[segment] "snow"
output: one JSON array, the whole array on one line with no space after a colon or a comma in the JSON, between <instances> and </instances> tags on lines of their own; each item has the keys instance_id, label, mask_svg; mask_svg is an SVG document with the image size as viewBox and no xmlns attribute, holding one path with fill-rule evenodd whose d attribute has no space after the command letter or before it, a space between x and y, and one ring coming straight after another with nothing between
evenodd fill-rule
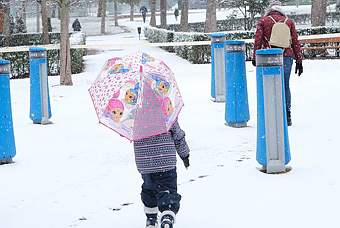
<instances>
[{"instance_id":1,"label":"snow","mask_svg":"<svg viewBox=\"0 0 340 228\"><path fill-rule=\"evenodd\" d=\"M175 228L193 227L200 228L213 227L252 228L321 227L340 227L338 212L340 208L339 153L340 106L336 103L340 95L339 60L304 60L304 72L300 78L292 73L291 79L293 127L289 127L289 136L292 159L290 172L278 175L268 175L259 171L260 166L256 160L256 69L247 61L247 79L251 120L246 128L236 129L224 125L224 103L213 103L210 98L210 64L194 65L170 53L157 48L144 48L145 52L164 60L174 71L185 105L180 115L180 124L186 132L187 141L191 149L191 165L187 171L178 159L178 174L179 192L182 196L181 207ZM99 124L87 90L98 74L105 60L115 55L120 56L137 51L139 42L138 34L134 32L107 36L92 36L87 39L88 44L136 43L136 47L125 49L116 49L85 56L85 72L73 76L74 87L59 86L59 77L49 77L53 125L34 125L29 118L29 79L11 80L12 107L17 154L13 164L0 166L0 202L1 228L12 228L31 227L40 228L99 227L103 228L120 227L131 228L144 227L145 220L140 195L142 181L135 165L132 145L129 141ZM125 23L133 31L140 23Z\"/></svg>"}]
</instances>

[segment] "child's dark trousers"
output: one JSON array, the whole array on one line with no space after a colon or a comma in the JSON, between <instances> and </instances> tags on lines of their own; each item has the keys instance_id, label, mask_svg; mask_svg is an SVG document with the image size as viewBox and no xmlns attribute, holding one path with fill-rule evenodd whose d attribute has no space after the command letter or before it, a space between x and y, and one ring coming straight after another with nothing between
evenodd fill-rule
<instances>
[{"instance_id":1,"label":"child's dark trousers","mask_svg":"<svg viewBox=\"0 0 340 228\"><path fill-rule=\"evenodd\" d=\"M142 174L142 179L143 177L144 182L142 186L141 198L143 203L145 207L150 208L158 207L158 211L162 212L166 210L171 210L176 214L180 208L180 204L181 196L177 192L177 174L176 168L169 171L163 172L154 173L146 174Z\"/></svg>"}]
</instances>

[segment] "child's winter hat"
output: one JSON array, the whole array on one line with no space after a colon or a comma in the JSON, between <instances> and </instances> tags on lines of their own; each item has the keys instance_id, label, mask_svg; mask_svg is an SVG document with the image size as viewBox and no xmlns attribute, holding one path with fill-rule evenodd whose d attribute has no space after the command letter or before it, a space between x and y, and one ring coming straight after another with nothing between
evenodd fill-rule
<instances>
[{"instance_id":1,"label":"child's winter hat","mask_svg":"<svg viewBox=\"0 0 340 228\"><path fill-rule=\"evenodd\" d=\"M275 11L279 12L284 15L286 14L283 11L282 7L282 3L278 0L270 0L269 3L269 5L267 9L266 10L265 16L266 14L267 16L270 12Z\"/></svg>"}]
</instances>

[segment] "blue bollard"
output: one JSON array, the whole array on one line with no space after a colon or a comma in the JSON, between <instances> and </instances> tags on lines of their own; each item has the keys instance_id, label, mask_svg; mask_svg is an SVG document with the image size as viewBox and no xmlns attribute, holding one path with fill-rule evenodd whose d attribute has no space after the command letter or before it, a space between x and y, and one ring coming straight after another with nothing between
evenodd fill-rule
<instances>
[{"instance_id":1,"label":"blue bollard","mask_svg":"<svg viewBox=\"0 0 340 228\"><path fill-rule=\"evenodd\" d=\"M214 100L216 102L224 102L225 98L225 61L224 48L225 34L223 33L214 33L210 35L211 37L211 92L211 96Z\"/></svg>"},{"instance_id":2,"label":"blue bollard","mask_svg":"<svg viewBox=\"0 0 340 228\"><path fill-rule=\"evenodd\" d=\"M248 122L250 118L249 113L248 97L247 88L246 70L245 59L245 41L230 40L226 40L225 45L226 71L225 80L226 90L225 119L227 125L233 127L246 127Z\"/></svg>"},{"instance_id":3,"label":"blue bollard","mask_svg":"<svg viewBox=\"0 0 340 228\"><path fill-rule=\"evenodd\" d=\"M289 145L287 124L285 103L284 86L283 55L283 50L278 48L272 49L264 49L256 51L256 61L257 67L256 71L257 77L257 153L256 158L259 163L263 166L267 173L278 173L287 171L285 165L287 165L291 159Z\"/></svg>"},{"instance_id":4,"label":"blue bollard","mask_svg":"<svg viewBox=\"0 0 340 228\"><path fill-rule=\"evenodd\" d=\"M10 85L10 61L0 59L0 118L0 164L4 164L11 163L13 158L16 154L15 140L14 136L12 116L11 102Z\"/></svg>"},{"instance_id":5,"label":"blue bollard","mask_svg":"<svg viewBox=\"0 0 340 228\"><path fill-rule=\"evenodd\" d=\"M30 61L30 117L34 124L48 124L52 122L48 119L51 117L51 110L48 85L47 53L45 48L34 47L29 49Z\"/></svg>"}]
</instances>

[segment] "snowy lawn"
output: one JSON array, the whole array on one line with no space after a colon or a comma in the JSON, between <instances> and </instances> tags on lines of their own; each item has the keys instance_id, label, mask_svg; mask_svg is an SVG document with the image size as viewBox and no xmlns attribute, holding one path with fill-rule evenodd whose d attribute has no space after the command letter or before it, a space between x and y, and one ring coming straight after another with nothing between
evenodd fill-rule
<instances>
[{"instance_id":1,"label":"snowy lawn","mask_svg":"<svg viewBox=\"0 0 340 228\"><path fill-rule=\"evenodd\" d=\"M255 68L247 63L248 88L251 119L247 128L237 129L224 126L224 104L210 101L210 65L193 65L175 55L156 48L148 48L143 51L162 59L173 69L184 99L185 105L180 115L180 123L185 132L191 151L191 165L187 171L178 159L178 174L179 192L182 196L182 206L177 218L176 228L196 228L219 227L237 228L302 227L315 228L340 226L340 196L339 165L340 123L338 119L340 112L338 101L340 94L339 60L317 61L304 61L304 74L300 78L293 74L291 79L293 127L288 128L292 160L289 165L293 168L289 173L278 175L268 175L257 170L260 166L256 161L256 97ZM99 53L85 57L86 72L73 76L74 87L59 87L59 77L49 77L53 125L33 125L29 117L29 79L11 81L12 104L17 154L14 164L0 166L0 202L1 228L66 228L71 227L94 228L110 228L114 227L135 228L144 227L145 220L140 195L141 178L135 166L132 144L112 131L99 124L87 90L97 75L105 60L114 55L122 56L136 50L127 49ZM136 35L121 34L112 36L90 38L87 43L124 42L138 41Z\"/></svg>"}]
</instances>

